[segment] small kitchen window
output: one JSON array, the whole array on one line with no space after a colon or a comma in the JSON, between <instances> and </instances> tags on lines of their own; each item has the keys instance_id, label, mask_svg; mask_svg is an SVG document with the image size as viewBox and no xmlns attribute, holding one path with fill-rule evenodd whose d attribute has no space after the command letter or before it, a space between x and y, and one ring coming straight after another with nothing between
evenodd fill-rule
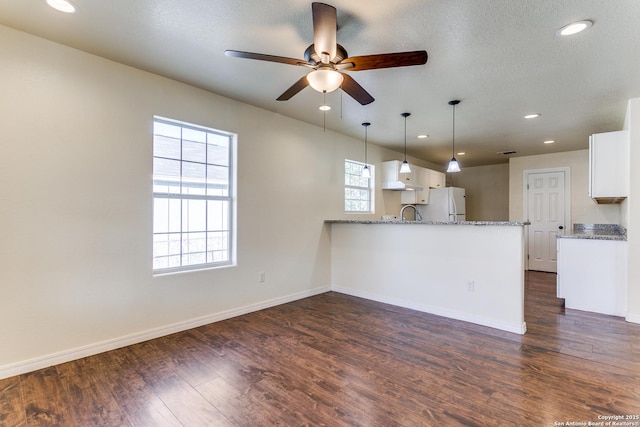
<instances>
[{"instance_id":1,"label":"small kitchen window","mask_svg":"<svg viewBox=\"0 0 640 427\"><path fill-rule=\"evenodd\" d=\"M374 202L373 197L374 167L361 162L345 159L345 186L344 188L345 212L352 213L373 213ZM367 178L362 176L363 169L366 165L369 169L371 177Z\"/></svg>"},{"instance_id":2,"label":"small kitchen window","mask_svg":"<svg viewBox=\"0 0 640 427\"><path fill-rule=\"evenodd\" d=\"M153 132L153 271L157 274L230 265L234 263L235 243L234 204L235 184L234 162L235 152L235 134L164 118L154 117Z\"/></svg>"}]
</instances>

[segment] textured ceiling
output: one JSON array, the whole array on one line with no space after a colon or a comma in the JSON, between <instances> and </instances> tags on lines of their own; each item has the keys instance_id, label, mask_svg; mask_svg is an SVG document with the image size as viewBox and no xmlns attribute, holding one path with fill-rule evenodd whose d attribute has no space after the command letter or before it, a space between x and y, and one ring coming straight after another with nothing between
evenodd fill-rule
<instances>
[{"instance_id":1,"label":"textured ceiling","mask_svg":"<svg viewBox=\"0 0 640 427\"><path fill-rule=\"evenodd\" d=\"M401 151L404 140L404 120L399 113L412 112L406 123L408 153L444 166L451 156L452 114L449 99L463 100L456 110L456 150L467 154L458 157L462 167L506 162L508 158L495 153L514 149L518 156L586 148L589 134L622 129L627 99L640 96L640 0L406 0L337 0L327 2L338 9L338 41L352 56L425 49L429 54L427 65L355 72L350 73L377 101L364 107L339 90L326 95L326 102L334 107L326 116L327 128L362 139L362 121L370 121L369 141ZM297 119L323 126L323 113L316 108L323 103L323 95L307 88L285 103L274 99L308 71L303 67L225 57L225 48L298 58L312 42L311 0L112 0L106 1L74 0L79 12L67 16L48 7L44 0L3 0L0 4L0 23L53 41L184 82ZM567 23L586 18L595 22L589 31L566 38L555 37L555 31ZM524 120L523 115L534 112L543 114L536 120ZM421 133L431 135L426 140L416 138ZM552 138L556 144L542 144Z\"/></svg>"}]
</instances>

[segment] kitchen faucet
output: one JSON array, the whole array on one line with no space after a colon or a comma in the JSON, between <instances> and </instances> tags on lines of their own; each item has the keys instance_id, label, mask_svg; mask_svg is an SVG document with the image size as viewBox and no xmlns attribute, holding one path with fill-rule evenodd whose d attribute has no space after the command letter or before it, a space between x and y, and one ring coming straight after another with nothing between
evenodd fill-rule
<instances>
[{"instance_id":1,"label":"kitchen faucet","mask_svg":"<svg viewBox=\"0 0 640 427\"><path fill-rule=\"evenodd\" d=\"M405 220L404 217L404 210L410 207L414 209L415 213L415 220L418 221L422 221L422 218L420 214L417 210L416 206L411 204L403 206L400 212L400 218L403 222Z\"/></svg>"}]
</instances>

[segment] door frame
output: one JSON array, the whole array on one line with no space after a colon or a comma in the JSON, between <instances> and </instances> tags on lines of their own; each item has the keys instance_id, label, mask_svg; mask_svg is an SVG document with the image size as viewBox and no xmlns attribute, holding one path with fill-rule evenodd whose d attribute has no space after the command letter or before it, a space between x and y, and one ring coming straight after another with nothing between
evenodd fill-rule
<instances>
[{"instance_id":1,"label":"door frame","mask_svg":"<svg viewBox=\"0 0 640 427\"><path fill-rule=\"evenodd\" d=\"M564 174L564 221L565 227L563 231L566 235L568 229L572 229L573 225L571 222L571 184L570 167L554 167L556 168L533 169L527 169L523 170L523 185L522 189L523 203L523 217L526 217L525 221L529 221L529 207L527 190L529 175L545 173L551 173L560 172ZM528 226L524 236L525 252L525 260L524 264L526 270L529 270L529 237Z\"/></svg>"}]
</instances>

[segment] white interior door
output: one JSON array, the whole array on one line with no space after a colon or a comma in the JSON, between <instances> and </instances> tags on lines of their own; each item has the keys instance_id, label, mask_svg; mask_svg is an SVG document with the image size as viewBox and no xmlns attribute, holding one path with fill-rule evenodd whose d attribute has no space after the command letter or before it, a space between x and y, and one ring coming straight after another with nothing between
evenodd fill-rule
<instances>
[{"instance_id":1,"label":"white interior door","mask_svg":"<svg viewBox=\"0 0 640 427\"><path fill-rule=\"evenodd\" d=\"M529 269L548 272L557 272L557 235L564 235L565 219L565 172L544 172L528 174L527 187L528 209L528 219L531 223L528 228L528 253Z\"/></svg>"}]
</instances>

